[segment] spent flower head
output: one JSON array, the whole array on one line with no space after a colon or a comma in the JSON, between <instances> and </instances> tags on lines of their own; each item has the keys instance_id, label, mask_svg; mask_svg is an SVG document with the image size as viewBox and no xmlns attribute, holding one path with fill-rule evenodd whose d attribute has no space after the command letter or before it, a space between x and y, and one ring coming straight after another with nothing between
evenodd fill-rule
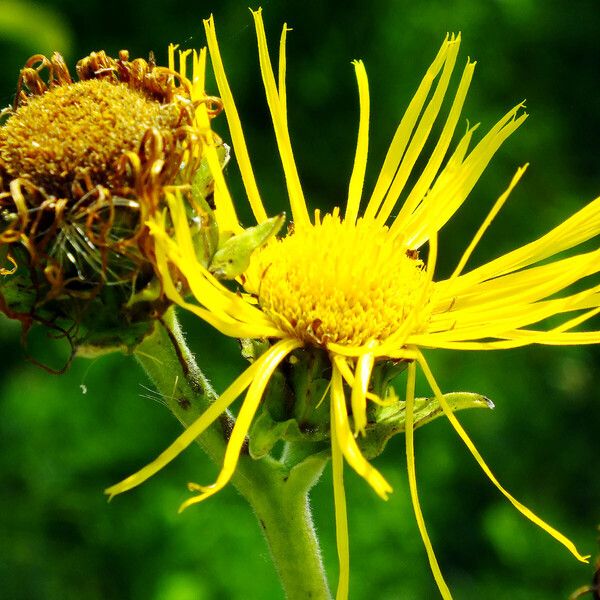
<instances>
[{"instance_id":1,"label":"spent flower head","mask_svg":"<svg viewBox=\"0 0 600 600\"><path fill-rule=\"evenodd\" d=\"M369 131L369 90L364 63L354 61L360 101L360 116L354 165L344 203L327 214L309 212L293 155L287 120L285 43L287 27L282 32L277 78L271 63L261 13L254 12L261 72L288 191L293 223L284 235L255 252L246 271L238 278L242 293L223 285L196 259L184 206L175 199L168 206L175 229L171 237L163 214L152 215L148 224L156 242L156 260L167 296L227 335L256 341L252 364L239 376L207 412L152 464L106 491L112 495L131 489L159 470L208 427L239 396L247 391L230 436L222 470L213 485L189 484L195 494L182 507L204 500L228 484L249 431L251 454L257 416L267 386L280 366L287 364L286 371L302 368L306 354L319 359L318 378L328 382L310 408L318 417L310 428L306 408L289 407L287 417L303 414L294 435L315 433L330 438L340 567L338 598L348 595L349 563L343 469L345 461L385 500L393 489L370 461L369 434L391 405L402 414L412 503L434 576L444 598L450 597L427 534L417 494L413 431L419 420L415 388L417 367L422 371L435 397L429 402L444 414L493 484L523 514L568 548L580 560L586 560L569 540L521 504L498 482L455 415L451 397L443 395L425 357L425 349L487 350L515 348L531 344L566 345L600 343L600 332L575 329L600 311L600 286L584 282L575 293L569 287L600 270L600 249L555 257L600 234L600 199L595 200L542 237L478 267L465 270L473 250L525 171L522 166L495 203L449 278L439 279L435 272L439 232L462 205L499 147L527 119L521 104L510 110L474 145L475 125L451 145L476 64L468 60L430 156L422 157L435 122L441 118L441 109L458 56L460 36L449 36L442 45L397 127L373 192L365 197L364 185ZM259 225L267 220L237 111L219 51L213 18L205 21L209 49L234 148L251 209ZM234 205L220 170L213 169L219 226L234 231L239 227ZM385 369L396 372L407 368L406 397L399 401L387 383ZM186 277L194 300L188 301L178 290L172 275L174 267ZM208 163L216 165L215 148L207 147ZM425 167L415 174L415 165L420 158ZM550 316L556 318L551 326L544 326ZM406 187L411 175L416 183Z\"/></svg>"},{"instance_id":2,"label":"spent flower head","mask_svg":"<svg viewBox=\"0 0 600 600\"><path fill-rule=\"evenodd\" d=\"M3 268L0 286L0 309L10 317L21 320L25 333L34 322L44 323L67 336L74 346L132 346L147 329L147 320L161 315L168 303L155 276L153 242L145 222L165 206L165 195L179 193L188 207L192 225L202 213L191 197L191 184L202 185L198 180L207 136L212 144L221 144L207 123L221 108L219 100L205 95L197 54L194 58L192 78L186 76L186 52L176 70L172 47L169 67L158 66L153 59L130 59L127 51L120 51L118 58L109 57L104 51L95 52L77 62L78 81L74 81L61 55L31 57L20 72L14 104L0 113L0 252Z\"/></svg>"}]
</instances>

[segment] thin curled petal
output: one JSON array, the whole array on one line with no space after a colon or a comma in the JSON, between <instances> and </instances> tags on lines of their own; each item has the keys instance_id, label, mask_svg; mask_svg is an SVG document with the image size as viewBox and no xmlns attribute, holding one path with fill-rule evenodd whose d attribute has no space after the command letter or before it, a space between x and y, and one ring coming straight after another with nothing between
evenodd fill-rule
<instances>
[{"instance_id":1,"label":"thin curled petal","mask_svg":"<svg viewBox=\"0 0 600 600\"><path fill-rule=\"evenodd\" d=\"M452 596L442 574L433 549L430 539L428 535L419 501L417 488L414 449L414 403L416 372L416 366L414 362L410 362L408 369L408 373L406 395L406 408L405 437L408 475L411 498L417 523L426 551L431 569L440 592L444 600L451 600Z\"/></svg>"},{"instance_id":2,"label":"thin curled petal","mask_svg":"<svg viewBox=\"0 0 600 600\"><path fill-rule=\"evenodd\" d=\"M339 576L336 597L337 600L347 600L349 589L350 566L349 559L349 541L347 515L345 492L343 476L343 457L337 433L337 429L335 425L334 405L332 401L330 405L331 421L332 425L331 430L331 445L333 482L336 526L336 539L339 567Z\"/></svg>"},{"instance_id":3,"label":"thin curled petal","mask_svg":"<svg viewBox=\"0 0 600 600\"><path fill-rule=\"evenodd\" d=\"M529 509L517 500L500 484L487 465L449 406L436 382L430 369L422 354L421 352L418 361L429 384L446 416L477 462L493 484L513 505L523 515L544 530L564 546L580 561L585 563L589 563L589 555L585 556L579 553L574 544L566 537L537 516Z\"/></svg>"},{"instance_id":4,"label":"thin curled petal","mask_svg":"<svg viewBox=\"0 0 600 600\"><path fill-rule=\"evenodd\" d=\"M253 378L241 408L237 416L226 450L222 468L215 482L208 486L201 486L197 484L188 484L189 490L201 492L184 502L180 507L179 512L194 504L201 502L219 491L229 482L235 471L239 458L240 452L265 389L274 371L288 354L301 345L297 340L288 339L279 341L262 355L249 369L255 367Z\"/></svg>"},{"instance_id":5,"label":"thin curled petal","mask_svg":"<svg viewBox=\"0 0 600 600\"><path fill-rule=\"evenodd\" d=\"M222 415L233 401L251 384L257 372L260 368L260 362L256 361L230 385L227 391L223 394L161 454L153 461L137 472L118 483L106 489L105 493L109 495L111 499L115 496L139 485L155 474L175 458L183 451L200 435Z\"/></svg>"},{"instance_id":6,"label":"thin curled petal","mask_svg":"<svg viewBox=\"0 0 600 600\"><path fill-rule=\"evenodd\" d=\"M386 500L392 488L383 477L364 457L360 451L352 434L349 425L341 374L334 364L332 379L331 392L332 412L333 416L332 427L335 427L342 453L352 468L365 479L382 499Z\"/></svg>"},{"instance_id":7,"label":"thin curled petal","mask_svg":"<svg viewBox=\"0 0 600 600\"><path fill-rule=\"evenodd\" d=\"M350 179L346 213L344 219L350 222L355 222L358 214L363 188L367 162L369 135L369 126L370 110L369 89L366 71L362 61L353 61L356 75L359 93L360 115L359 122L358 139L356 147L354 164L352 174Z\"/></svg>"}]
</instances>

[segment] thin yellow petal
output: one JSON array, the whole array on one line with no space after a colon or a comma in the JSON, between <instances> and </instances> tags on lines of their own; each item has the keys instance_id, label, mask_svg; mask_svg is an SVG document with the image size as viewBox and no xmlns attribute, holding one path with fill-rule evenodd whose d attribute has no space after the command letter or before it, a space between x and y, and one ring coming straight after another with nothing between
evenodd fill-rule
<instances>
[{"instance_id":1,"label":"thin yellow petal","mask_svg":"<svg viewBox=\"0 0 600 600\"><path fill-rule=\"evenodd\" d=\"M239 116L227 78L221 57L216 35L214 20L212 15L208 20L204 20L204 24L208 46L220 96L222 100L236 157L236 161L239 167L246 192L253 213L258 223L265 221L267 217L254 176Z\"/></svg>"},{"instance_id":2,"label":"thin yellow petal","mask_svg":"<svg viewBox=\"0 0 600 600\"><path fill-rule=\"evenodd\" d=\"M282 109L285 125L287 128L287 104L286 81L286 46L287 32L290 30L284 22L280 39L279 54L278 83L278 93Z\"/></svg>"},{"instance_id":3,"label":"thin yellow petal","mask_svg":"<svg viewBox=\"0 0 600 600\"><path fill-rule=\"evenodd\" d=\"M463 204L485 169L496 152L507 138L527 119L527 113L517 115L523 104L519 104L504 116L477 145L469 154L458 168L452 168L446 167L441 173L423 202L408 219L395 222L390 230L395 231L402 225L402 229L411 232L406 241L410 248L419 248L427 239L427 234L433 230L439 231Z\"/></svg>"},{"instance_id":4,"label":"thin yellow petal","mask_svg":"<svg viewBox=\"0 0 600 600\"><path fill-rule=\"evenodd\" d=\"M441 595L444 600L451 600L452 596L442 574L438 563L429 537L427 531L419 501L416 478L414 447L414 401L416 374L415 362L411 362L408 367L406 402L405 440L406 444L407 467L410 493L417 523L427 554L430 566Z\"/></svg>"},{"instance_id":5,"label":"thin yellow petal","mask_svg":"<svg viewBox=\"0 0 600 600\"><path fill-rule=\"evenodd\" d=\"M355 370L355 380L351 394L351 403L354 425L355 434L364 434L367 423L366 404L366 397L374 363L374 355L370 353L358 357Z\"/></svg>"},{"instance_id":6,"label":"thin yellow petal","mask_svg":"<svg viewBox=\"0 0 600 600\"><path fill-rule=\"evenodd\" d=\"M546 234L536 240L487 263L459 277L462 286L470 286L479 281L495 278L515 270L523 268L578 245L600 234L600 196ZM457 279L454 285L459 284Z\"/></svg>"},{"instance_id":7,"label":"thin yellow petal","mask_svg":"<svg viewBox=\"0 0 600 600\"><path fill-rule=\"evenodd\" d=\"M365 459L357 445L349 426L348 418L341 375L334 363L332 377L331 395L332 409L335 418L331 426L336 428L336 434L344 456L352 468L367 481L379 496L385 500L393 489L376 469Z\"/></svg>"},{"instance_id":8,"label":"thin yellow petal","mask_svg":"<svg viewBox=\"0 0 600 600\"><path fill-rule=\"evenodd\" d=\"M358 86L360 111L358 136L354 164L352 174L350 180L346 213L345 220L352 223L356 221L359 209L364 183L364 178L366 170L368 150L369 134L370 105L368 79L364 65L362 61L353 61Z\"/></svg>"},{"instance_id":9,"label":"thin yellow petal","mask_svg":"<svg viewBox=\"0 0 600 600\"><path fill-rule=\"evenodd\" d=\"M266 316L258 309L250 305L237 295L226 288L197 260L187 216L182 198L168 193L166 198L175 230L175 240L170 239L164 235L164 231L155 235L156 245L163 245L169 257L178 267L186 277L191 290L204 306L221 318L233 320L234 318L239 321L248 320L265 323ZM151 231L156 232L155 224L148 224Z\"/></svg>"},{"instance_id":10,"label":"thin yellow petal","mask_svg":"<svg viewBox=\"0 0 600 600\"><path fill-rule=\"evenodd\" d=\"M265 389L274 371L288 354L295 349L301 346L301 342L295 339L285 339L279 341L262 355L251 367L255 367L251 384L236 419L234 427L227 445L222 468L215 482L208 486L200 486L196 484L188 484L189 490L201 492L196 496L190 498L181 505L179 513L191 505L201 502L221 490L230 480L236 469L241 449L244 443L251 424L262 398Z\"/></svg>"},{"instance_id":11,"label":"thin yellow petal","mask_svg":"<svg viewBox=\"0 0 600 600\"><path fill-rule=\"evenodd\" d=\"M335 424L335 418L333 404L331 402L331 441L332 463L332 472L334 495L336 530L336 538L339 567L339 576L336 596L336 600L347 600L349 589L350 565L349 562L349 541L345 493L343 475L343 458Z\"/></svg>"},{"instance_id":12,"label":"thin yellow petal","mask_svg":"<svg viewBox=\"0 0 600 600\"><path fill-rule=\"evenodd\" d=\"M284 114L284 108L279 97L272 67L269 55L264 26L260 9L252 12L255 23L258 45L260 67L268 103L271 114L279 151L285 176L293 219L296 227L306 226L309 222L308 212L293 155L289 133L287 126L287 118Z\"/></svg>"},{"instance_id":13,"label":"thin yellow petal","mask_svg":"<svg viewBox=\"0 0 600 600\"><path fill-rule=\"evenodd\" d=\"M199 51L194 50L193 55L192 86L192 99L202 99L205 94L206 55L206 48L204 47Z\"/></svg>"},{"instance_id":14,"label":"thin yellow petal","mask_svg":"<svg viewBox=\"0 0 600 600\"><path fill-rule=\"evenodd\" d=\"M571 541L536 515L529 509L517 500L500 484L487 465L466 432L460 424L444 397L429 367L422 354L421 352L418 361L431 388L444 413L471 453L484 472L495 486L513 505L523 515L548 533L567 548L579 561L587 563L590 556L581 555Z\"/></svg>"},{"instance_id":15,"label":"thin yellow petal","mask_svg":"<svg viewBox=\"0 0 600 600\"><path fill-rule=\"evenodd\" d=\"M105 493L112 497L138 486L160 470L180 454L184 450L216 420L243 391L252 381L259 367L257 361L242 373L216 401L192 424L162 453L153 461L137 472L118 483L106 489Z\"/></svg>"},{"instance_id":16,"label":"thin yellow petal","mask_svg":"<svg viewBox=\"0 0 600 600\"><path fill-rule=\"evenodd\" d=\"M180 45L176 44L170 43L168 47L168 67L170 71L175 71L175 52L179 46Z\"/></svg>"},{"instance_id":17,"label":"thin yellow petal","mask_svg":"<svg viewBox=\"0 0 600 600\"><path fill-rule=\"evenodd\" d=\"M498 199L493 206L486 218L483 222L461 258L450 278L451 280L457 277L462 271L475 248L494 219L504 204L526 170L528 166L527 164L518 169L509 186L505 191Z\"/></svg>"},{"instance_id":18,"label":"thin yellow petal","mask_svg":"<svg viewBox=\"0 0 600 600\"><path fill-rule=\"evenodd\" d=\"M428 69L400 122L387 152L386 157L364 215L368 219L373 219L379 209L395 175L420 113L435 79L444 65L450 46L455 43L447 36L434 60Z\"/></svg>"},{"instance_id":19,"label":"thin yellow petal","mask_svg":"<svg viewBox=\"0 0 600 600\"><path fill-rule=\"evenodd\" d=\"M248 323L237 320L222 310L214 311L187 302L183 299L173 281L167 261L164 244L173 244L172 240L160 238L164 235L164 227L154 228L151 221L149 227L155 238L155 247L157 266L158 270L161 274L161 282L167 297L184 308L192 312L226 335L233 337L250 337L254 338L281 337L281 331L272 324L265 321L266 316L256 309L256 319L250 317Z\"/></svg>"},{"instance_id":20,"label":"thin yellow petal","mask_svg":"<svg viewBox=\"0 0 600 600\"><path fill-rule=\"evenodd\" d=\"M474 62L467 61L467 64L463 72L460 83L447 119L434 150L433 150L425 168L403 204L400 213L394 220L394 226L401 230L403 220L408 215L412 213L423 200L430 188L433 181L439 170L450 144L460 116L473 75L475 66Z\"/></svg>"},{"instance_id":21,"label":"thin yellow petal","mask_svg":"<svg viewBox=\"0 0 600 600\"><path fill-rule=\"evenodd\" d=\"M384 224L394 209L401 193L428 138L434 123L440 111L442 104L456 60L460 43L460 35L449 47L442 73L432 97L426 107L414 133L410 143L399 165L396 173L388 191L384 202L377 215L378 222Z\"/></svg>"}]
</instances>

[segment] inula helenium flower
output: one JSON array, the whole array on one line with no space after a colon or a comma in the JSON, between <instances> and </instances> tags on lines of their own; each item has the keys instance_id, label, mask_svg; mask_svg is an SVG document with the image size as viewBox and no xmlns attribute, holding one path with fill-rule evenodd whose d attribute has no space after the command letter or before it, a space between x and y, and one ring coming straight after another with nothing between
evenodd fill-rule
<instances>
[{"instance_id":1,"label":"inula helenium flower","mask_svg":"<svg viewBox=\"0 0 600 600\"><path fill-rule=\"evenodd\" d=\"M520 512L568 548L579 560L586 561L570 541L511 496L493 475L454 414L450 401L442 394L424 356L427 349L479 350L508 349L535 343L558 345L600 343L600 332L573 330L600 311L600 286L581 286L575 294L568 287L600 269L600 249L547 260L600 234L600 198L588 205L544 236L479 267L465 270L470 255L524 172L522 167L497 200L449 278L438 279L435 272L438 232L461 207L497 149L527 118L520 104L508 112L473 146L475 127L471 127L451 146L475 65L467 60L445 120L440 112L458 56L460 36L446 38L396 129L374 190L368 196L364 189L369 127L369 91L364 63L354 62L360 101L360 116L355 159L346 197L331 213L309 212L294 159L287 121L285 42L287 28L283 29L276 77L269 54L260 11L253 13L257 33L260 68L289 195L292 223L281 239L273 239L253 255L249 266L238 279L242 292L223 286L197 259L184 205L176 197L169 202L170 220L174 223L175 237L168 235L164 214L153 215L148 223L156 243L156 260L167 296L229 336L265 341L250 366L197 421L151 464L107 491L111 496L133 488L162 468L217 419L240 394L246 393L230 436L222 470L212 486L189 485L194 494L182 507L201 501L223 488L230 480L249 431L251 454L254 421L268 384L280 366L293 371L307 354L326 360L318 376L329 378L324 392L300 418L296 407L287 410L307 436L324 424L331 441L340 577L337 597L347 597L349 558L343 474L344 460L385 500L392 490L385 477L368 462L365 442L382 406L397 401L388 385L381 385L381 369L386 366L407 367L406 397L403 403L408 476L416 518L439 589L445 598L451 597L429 542L417 495L413 437L415 422L415 375L420 367L432 390L436 402L491 481ZM204 21L211 58L247 196L258 224L268 218L253 173L239 117L219 51L213 19ZM215 198L220 228L235 231L239 228L234 205L217 163L216 149L208 147L207 156L216 182ZM196 302L185 300L172 278L174 267L185 276ZM438 138L431 143L430 134L435 121L444 121ZM426 141L433 147L429 156L422 157ZM557 317L551 327L544 327L547 317ZM425 166L415 173L417 159ZM409 175L415 182L407 189Z\"/></svg>"},{"instance_id":2,"label":"inula helenium flower","mask_svg":"<svg viewBox=\"0 0 600 600\"><path fill-rule=\"evenodd\" d=\"M125 50L115 60L102 51L91 54L78 62L76 83L58 52L49 59L39 54L30 58L20 73L14 105L0 112L0 257L3 269L0 284L0 309L10 317L21 320L25 331L36 321L63 333L76 346L83 344L131 347L146 330L144 320L162 313L168 303L161 295L154 271L154 248L145 222L164 205L165 194L178 190L187 195L191 222L199 219L190 190L201 168L206 135L212 143L220 144L207 123L221 108L218 99L208 97L186 77L185 54L177 71L172 56L170 68L155 65L153 58L131 60ZM201 103L207 110L197 112ZM128 326L141 323L137 330Z\"/></svg>"}]
</instances>

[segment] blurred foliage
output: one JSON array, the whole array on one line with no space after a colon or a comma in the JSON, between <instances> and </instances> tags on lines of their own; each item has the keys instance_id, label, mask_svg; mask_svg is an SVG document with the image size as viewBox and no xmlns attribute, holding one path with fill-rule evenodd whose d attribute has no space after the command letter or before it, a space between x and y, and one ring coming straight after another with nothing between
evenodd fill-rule
<instances>
[{"instance_id":1,"label":"blurred foliage","mask_svg":"<svg viewBox=\"0 0 600 600\"><path fill-rule=\"evenodd\" d=\"M481 262L542 233L594 197L600 188L600 104L597 99L600 14L596 0L550 3L539 0L372 1L265 3L263 7L273 50L284 20L295 30L288 37L288 94L292 137L306 193L314 207L341 203L346 194L357 126L357 97L350 59L363 57L371 81L372 111L370 182L374 179L398 120L446 31L463 31L462 61L468 55L480 61L463 116L487 128L508 108L525 98L532 118L507 143L441 239L440 275L448 274L480 222L519 164L531 161L531 168L481 245L473 262ZM145 485L107 505L101 490L156 456L180 431L131 357L111 356L92 361L77 360L65 376L52 376L26 361L16 324L1 320L0 339L3 369L0 385L0 596L11 600L130 599L182 600L229 598L280 598L281 592L263 540L248 508L231 488L179 516L176 512L188 480L209 482L217 470L195 447ZM472 390L493 398L497 410L468 413L461 418L498 476L516 496L573 539L583 551L594 552L600 504L598 387L600 351L593 348L533 348L508 352L465 354L432 351L429 355L443 391ZM228 0L213 3L117 2L110 0L54 0L41 4L0 0L0 104L10 104L20 66L34 53L61 50L71 64L92 50L129 48L133 56L146 56L151 49L164 62L169 41L196 47L203 43L201 19L214 11L225 61L244 123L261 188L272 214L285 207L285 189L259 78L252 23L245 5ZM544 533L521 518L491 486L447 424L440 420L417 433L417 467L423 507L438 557L456 598L533 599L563 598L591 578L592 568L578 563ZM392 498L385 504L353 473L347 472L352 566L351 597L388 599L437 597L410 506L401 439L395 439L377 463L394 487ZM243 364L235 341L218 338L194 319L184 318L188 336L208 374L221 391ZM330 476L327 471L312 497L329 574L337 574ZM56 364L56 341L34 335L28 351L37 358ZM234 191L243 200L237 169L228 169Z\"/></svg>"}]
</instances>

